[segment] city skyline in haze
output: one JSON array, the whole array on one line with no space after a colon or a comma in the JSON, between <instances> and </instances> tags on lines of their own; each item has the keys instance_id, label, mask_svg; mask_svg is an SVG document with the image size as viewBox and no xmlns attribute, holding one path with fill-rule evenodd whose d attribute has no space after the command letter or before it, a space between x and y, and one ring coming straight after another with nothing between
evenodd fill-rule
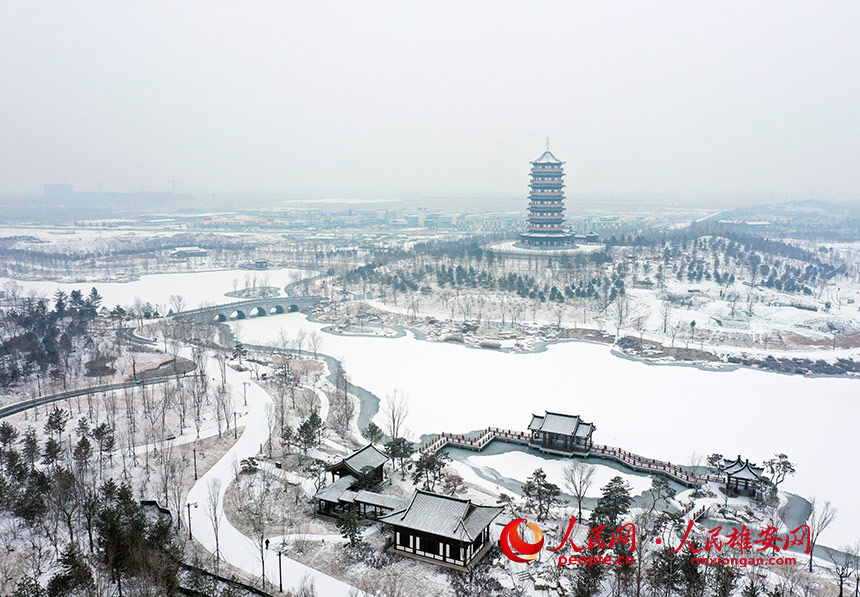
<instances>
[{"instance_id":1,"label":"city skyline in haze","mask_svg":"<svg viewBox=\"0 0 860 597\"><path fill-rule=\"evenodd\" d=\"M527 197L529 162L539 156L549 135L555 155L566 162L567 198L594 198L738 201L749 199L860 201L860 5L851 1L813 5L798 2L724 3L705 6L681 2L641 3L395 3L185 3L177 5L157 1L137 4L9 3L0 27L0 71L6 84L0 99L0 195L42 195L43 184L69 184L82 191L176 191L182 193L317 199L338 198Z\"/></svg>"}]
</instances>

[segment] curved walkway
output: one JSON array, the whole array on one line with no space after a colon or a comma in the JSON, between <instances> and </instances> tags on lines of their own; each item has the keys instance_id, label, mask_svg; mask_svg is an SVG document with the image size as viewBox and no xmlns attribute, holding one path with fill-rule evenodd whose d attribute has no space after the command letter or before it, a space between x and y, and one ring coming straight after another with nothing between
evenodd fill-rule
<instances>
[{"instance_id":1,"label":"curved walkway","mask_svg":"<svg viewBox=\"0 0 860 597\"><path fill-rule=\"evenodd\" d=\"M247 390L248 412L243 433L227 453L193 485L186 501L197 508L192 511L191 534L206 550L215 553L215 538L211 523L205 511L208 494L208 483L213 479L221 479L219 507L223 516L223 501L227 487L233 479L232 462L256 455L259 450L260 440L268 435L264 405L271 403L271 398L263 388L252 381ZM258 549L254 541L244 535L224 516L220 521L219 542L221 554L225 561L257 578L261 578L262 568ZM305 576L312 578L319 595L335 597L347 597L353 589L350 585L287 557L283 557L281 563L285 587L298 585ZM268 583L277 582L278 558L276 551L267 551L265 557L266 578ZM246 376L228 367L226 381L239 400L242 394L235 389L247 381Z\"/></svg>"}]
</instances>

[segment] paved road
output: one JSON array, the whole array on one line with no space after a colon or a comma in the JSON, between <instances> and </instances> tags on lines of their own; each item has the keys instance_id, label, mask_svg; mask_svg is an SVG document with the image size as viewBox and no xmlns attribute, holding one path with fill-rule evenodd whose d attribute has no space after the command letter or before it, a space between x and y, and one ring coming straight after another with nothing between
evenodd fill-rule
<instances>
[{"instance_id":1,"label":"paved road","mask_svg":"<svg viewBox=\"0 0 860 597\"><path fill-rule=\"evenodd\" d=\"M162 383L174 377L173 373L162 377L155 377L147 379L139 383L132 381L101 385L44 396L0 407L0 419L13 415L28 409L73 397L103 392L119 390L140 385L149 385L157 383Z\"/></svg>"}]
</instances>

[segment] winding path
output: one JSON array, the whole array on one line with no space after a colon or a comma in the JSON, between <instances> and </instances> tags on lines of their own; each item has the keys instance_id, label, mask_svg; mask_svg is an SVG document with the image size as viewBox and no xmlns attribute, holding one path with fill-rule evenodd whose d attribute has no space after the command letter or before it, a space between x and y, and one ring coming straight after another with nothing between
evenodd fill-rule
<instances>
[{"instance_id":1,"label":"winding path","mask_svg":"<svg viewBox=\"0 0 860 597\"><path fill-rule=\"evenodd\" d=\"M213 479L221 479L219 507L223 516L223 502L227 487L233 479L232 461L257 455L261 439L268 435L264 405L273 401L264 389L252 381L247 388L247 412L244 432L227 453L193 485L186 501L192 505L191 532L194 538L210 552L215 553L215 538L211 523L205 511L208 494L208 483ZM259 579L262 573L259 551L253 540L243 535L224 515L220 522L219 543L222 557L232 565ZM305 576L312 578L319 594L333 597L348 596L354 587L288 557L283 557L281 563L285 588L298 585ZM242 393L237 391L247 379L245 375L227 367L227 381L237 400L242 400ZM267 581L277 583L278 557L276 551L267 551L265 558ZM210 366L217 366L212 359Z\"/></svg>"}]
</instances>

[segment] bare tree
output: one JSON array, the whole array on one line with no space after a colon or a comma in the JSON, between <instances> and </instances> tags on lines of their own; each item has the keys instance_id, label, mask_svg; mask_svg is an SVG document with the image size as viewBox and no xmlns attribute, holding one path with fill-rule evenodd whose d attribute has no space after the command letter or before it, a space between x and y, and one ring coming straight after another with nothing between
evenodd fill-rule
<instances>
[{"instance_id":1,"label":"bare tree","mask_svg":"<svg viewBox=\"0 0 860 597\"><path fill-rule=\"evenodd\" d=\"M408 399L403 392L395 390L392 395L387 396L383 413L385 417L385 424L386 430L390 438L393 439L404 437L403 426L409 411L408 404Z\"/></svg>"},{"instance_id":2,"label":"bare tree","mask_svg":"<svg viewBox=\"0 0 860 597\"><path fill-rule=\"evenodd\" d=\"M206 513L212 525L215 540L215 544L216 570L220 560L219 529L220 525L224 513L221 504L221 497L220 492L222 484L221 479L216 477L209 480L207 488L208 488L206 507Z\"/></svg>"},{"instance_id":3,"label":"bare tree","mask_svg":"<svg viewBox=\"0 0 860 597\"><path fill-rule=\"evenodd\" d=\"M838 551L834 550L829 553L829 557L834 567L831 571L836 578L839 589L838 597L844 597L844 585L857 570L858 558L856 547L850 547L844 546Z\"/></svg>"},{"instance_id":4,"label":"bare tree","mask_svg":"<svg viewBox=\"0 0 860 597\"><path fill-rule=\"evenodd\" d=\"M629 313L629 298L625 295L619 295L615 301L616 338L619 336L621 328L623 327Z\"/></svg>"},{"instance_id":5,"label":"bare tree","mask_svg":"<svg viewBox=\"0 0 860 597\"><path fill-rule=\"evenodd\" d=\"M582 520L582 501L586 495L592 484L595 471L595 467L580 460L576 460L564 468L565 483L577 501L577 519Z\"/></svg>"},{"instance_id":6,"label":"bare tree","mask_svg":"<svg viewBox=\"0 0 860 597\"><path fill-rule=\"evenodd\" d=\"M186 456L187 451L179 458L174 459L171 465L169 473L170 482L169 495L173 510L176 514L177 526L181 520L181 511L184 486L184 481L188 464L188 460Z\"/></svg>"},{"instance_id":7,"label":"bare tree","mask_svg":"<svg viewBox=\"0 0 860 597\"><path fill-rule=\"evenodd\" d=\"M274 501L270 493L275 485L273 476L265 468L260 468L255 475L255 482L248 486L246 495L242 505L242 514L252 533L261 561L263 586L265 590L266 582L265 566L266 544L266 538L269 522L273 517Z\"/></svg>"},{"instance_id":8,"label":"bare tree","mask_svg":"<svg viewBox=\"0 0 860 597\"><path fill-rule=\"evenodd\" d=\"M174 313L178 313L184 310L185 306L185 301L181 294L174 294L169 296L169 303L170 307Z\"/></svg>"},{"instance_id":9,"label":"bare tree","mask_svg":"<svg viewBox=\"0 0 860 597\"><path fill-rule=\"evenodd\" d=\"M730 318L734 319L736 314L737 306L740 296L736 293L731 293L727 295L727 302L729 306L729 310Z\"/></svg>"},{"instance_id":10,"label":"bare tree","mask_svg":"<svg viewBox=\"0 0 860 597\"><path fill-rule=\"evenodd\" d=\"M662 324L663 334L666 334L668 328L669 320L672 310L671 304L667 301L663 301L660 313L662 320Z\"/></svg>"},{"instance_id":11,"label":"bare tree","mask_svg":"<svg viewBox=\"0 0 860 597\"><path fill-rule=\"evenodd\" d=\"M745 301L745 311L748 317L752 318L754 314L754 307L758 300L754 292L751 290L746 294Z\"/></svg>"},{"instance_id":12,"label":"bare tree","mask_svg":"<svg viewBox=\"0 0 860 597\"><path fill-rule=\"evenodd\" d=\"M562 324L562 322L566 313L566 308L564 304L559 304L554 308L554 312L556 320L556 326L560 331Z\"/></svg>"},{"instance_id":13,"label":"bare tree","mask_svg":"<svg viewBox=\"0 0 860 597\"><path fill-rule=\"evenodd\" d=\"M809 540L810 546L808 565L809 572L813 572L813 557L814 549L820 535L832 522L836 516L837 510L829 501L825 501L823 506L819 505L816 498L813 498L811 502L811 510L808 521L810 532Z\"/></svg>"},{"instance_id":14,"label":"bare tree","mask_svg":"<svg viewBox=\"0 0 860 597\"><path fill-rule=\"evenodd\" d=\"M309 347L313 354L315 359L318 355L318 353L321 348L322 344L322 339L321 335L317 331L313 331L308 338Z\"/></svg>"},{"instance_id":15,"label":"bare tree","mask_svg":"<svg viewBox=\"0 0 860 597\"><path fill-rule=\"evenodd\" d=\"M296 334L294 341L294 345L296 350L300 356L307 338L307 332L302 327Z\"/></svg>"},{"instance_id":16,"label":"bare tree","mask_svg":"<svg viewBox=\"0 0 860 597\"><path fill-rule=\"evenodd\" d=\"M279 419L276 409L272 402L266 402L265 407L265 414L267 426L268 436L267 442L269 458L272 458L273 444L273 438L278 427Z\"/></svg>"}]
</instances>

